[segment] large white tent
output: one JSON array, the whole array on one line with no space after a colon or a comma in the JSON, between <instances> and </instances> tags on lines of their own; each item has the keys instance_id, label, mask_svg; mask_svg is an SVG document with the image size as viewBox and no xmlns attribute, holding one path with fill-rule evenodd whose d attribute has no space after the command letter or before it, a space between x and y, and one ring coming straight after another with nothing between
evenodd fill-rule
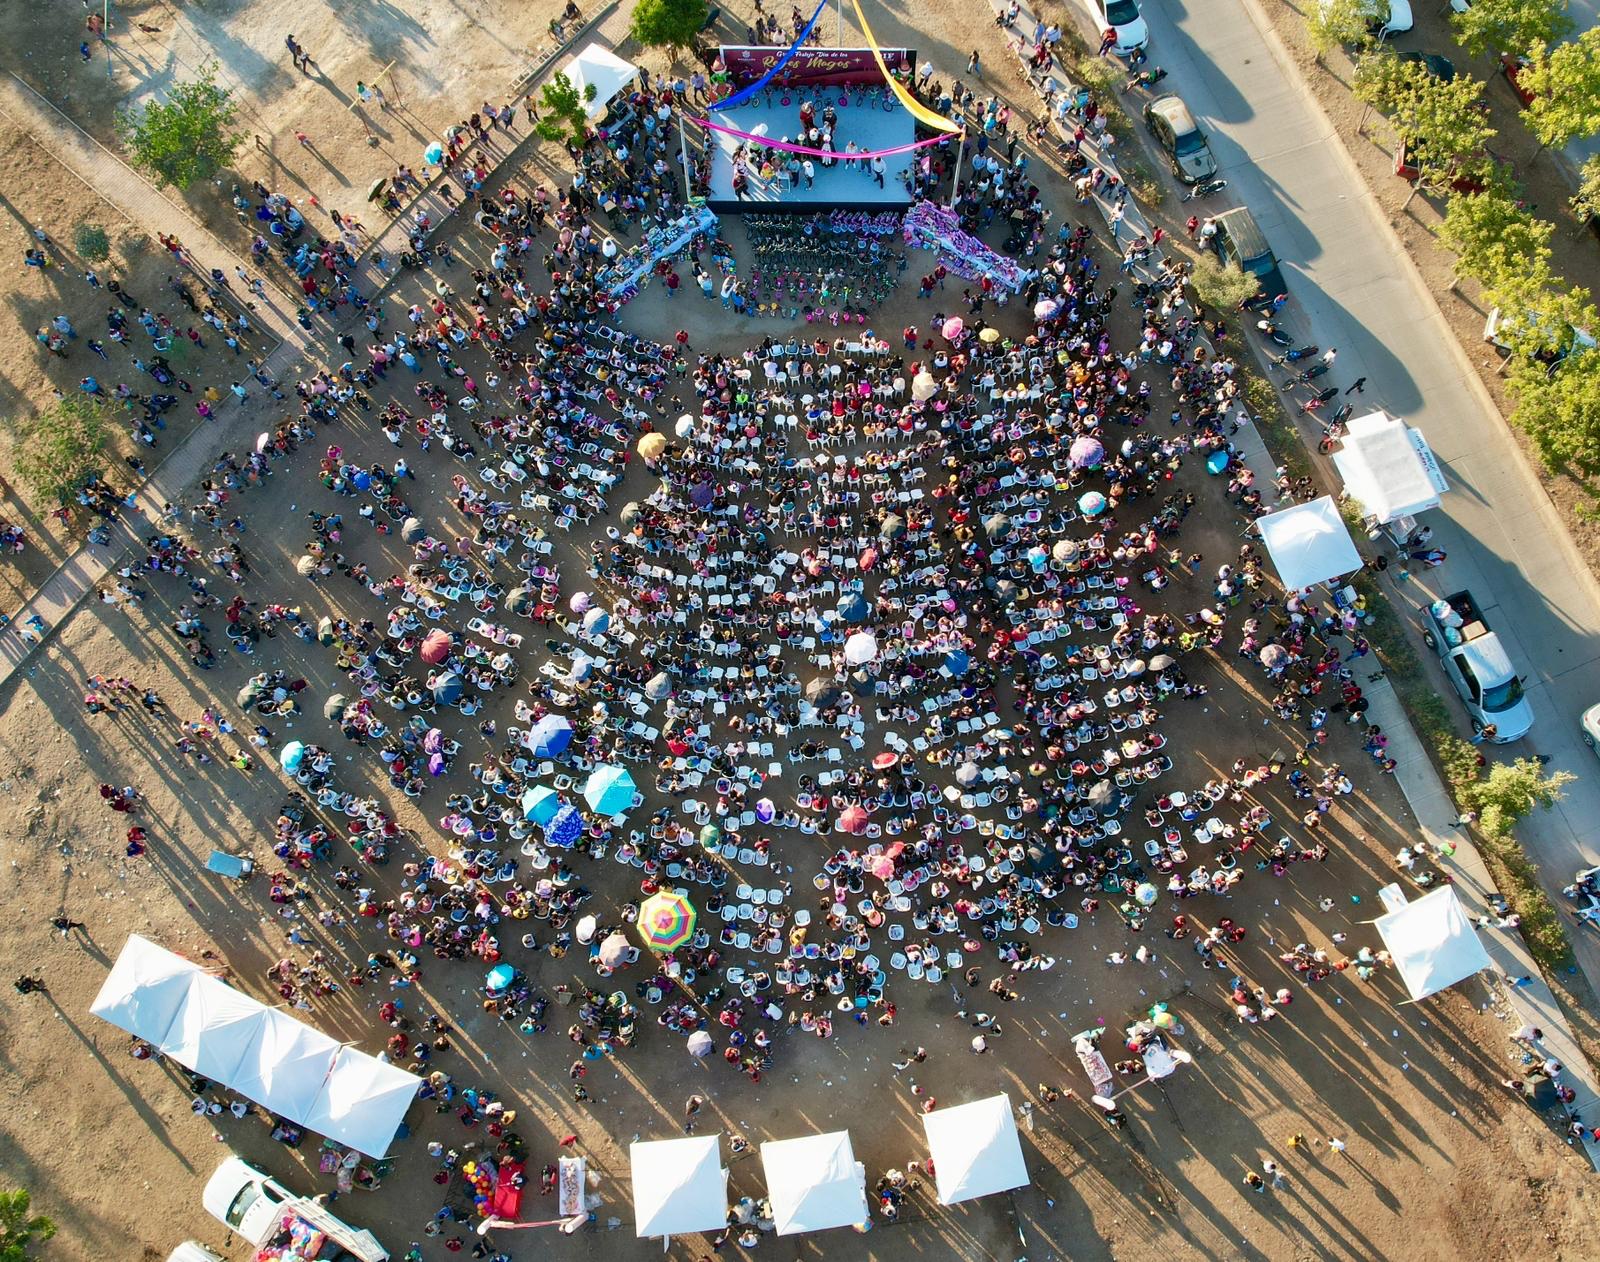
<instances>
[{"instance_id":1,"label":"large white tent","mask_svg":"<svg viewBox=\"0 0 1600 1262\"><path fill-rule=\"evenodd\" d=\"M865 1193L865 1170L855 1159L848 1132L835 1132L761 1144L761 1157L777 1234L786 1235L861 1224L869 1219Z\"/></svg>"},{"instance_id":2,"label":"large white tent","mask_svg":"<svg viewBox=\"0 0 1600 1262\"><path fill-rule=\"evenodd\" d=\"M1471 921L1452 887L1447 884L1377 919L1374 923L1414 1001L1439 992L1492 965Z\"/></svg>"},{"instance_id":3,"label":"large white tent","mask_svg":"<svg viewBox=\"0 0 1600 1262\"><path fill-rule=\"evenodd\" d=\"M630 1159L637 1237L666 1237L718 1230L725 1226L727 1210L726 1171L720 1164L719 1136L711 1135L631 1143Z\"/></svg>"},{"instance_id":4,"label":"large white tent","mask_svg":"<svg viewBox=\"0 0 1600 1262\"><path fill-rule=\"evenodd\" d=\"M1378 411L1350 420L1340 449L1332 457L1349 495L1361 503L1367 514L1383 524L1436 507L1449 487L1423 434L1400 419Z\"/></svg>"},{"instance_id":5,"label":"large white tent","mask_svg":"<svg viewBox=\"0 0 1600 1262\"><path fill-rule=\"evenodd\" d=\"M611 102L622 92L632 86L639 73L637 67L596 42L592 42L581 50L563 67L562 71L582 97L591 84L595 89L594 97L585 104L586 113L591 120L602 116Z\"/></svg>"},{"instance_id":6,"label":"large white tent","mask_svg":"<svg viewBox=\"0 0 1600 1262\"><path fill-rule=\"evenodd\" d=\"M89 1011L146 1042L185 1067L254 1100L272 1112L373 1157L384 1157L421 1082L417 1077L356 1049L347 1047L319 1031L226 985L196 964L135 934L127 941Z\"/></svg>"},{"instance_id":7,"label":"large white tent","mask_svg":"<svg viewBox=\"0 0 1600 1262\"><path fill-rule=\"evenodd\" d=\"M1259 518L1257 522L1264 543L1286 590L1295 591L1338 578L1360 568L1362 562L1333 499L1325 496Z\"/></svg>"},{"instance_id":8,"label":"large white tent","mask_svg":"<svg viewBox=\"0 0 1600 1262\"><path fill-rule=\"evenodd\" d=\"M1004 1093L955 1107L937 1109L922 1118L934 1170L939 1201L947 1205L1027 1185L1029 1180L1009 1098Z\"/></svg>"}]
</instances>

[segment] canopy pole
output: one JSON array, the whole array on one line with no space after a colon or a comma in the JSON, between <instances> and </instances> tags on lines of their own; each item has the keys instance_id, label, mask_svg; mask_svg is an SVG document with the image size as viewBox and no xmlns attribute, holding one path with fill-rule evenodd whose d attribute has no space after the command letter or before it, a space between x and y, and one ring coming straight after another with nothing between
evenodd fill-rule
<instances>
[{"instance_id":1,"label":"canopy pole","mask_svg":"<svg viewBox=\"0 0 1600 1262\"><path fill-rule=\"evenodd\" d=\"M685 124L682 110L678 114L678 127L680 134L680 163L683 169L684 191L685 204L687 205L691 198L691 184L689 162L687 154Z\"/></svg>"},{"instance_id":2,"label":"canopy pole","mask_svg":"<svg viewBox=\"0 0 1600 1262\"><path fill-rule=\"evenodd\" d=\"M966 130L964 126L961 130L954 172L952 192L949 205L953 211L959 194L966 136Z\"/></svg>"}]
</instances>

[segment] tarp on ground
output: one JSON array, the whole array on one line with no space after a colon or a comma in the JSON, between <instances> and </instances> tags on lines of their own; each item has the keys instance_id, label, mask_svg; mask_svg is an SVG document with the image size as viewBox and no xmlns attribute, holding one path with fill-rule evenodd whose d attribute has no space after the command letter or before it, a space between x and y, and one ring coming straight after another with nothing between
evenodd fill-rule
<instances>
[{"instance_id":1,"label":"tarp on ground","mask_svg":"<svg viewBox=\"0 0 1600 1262\"><path fill-rule=\"evenodd\" d=\"M849 1134L841 1131L761 1144L761 1157L777 1235L787 1235L855 1225L868 1221L864 1168L855 1160Z\"/></svg>"},{"instance_id":2,"label":"tarp on ground","mask_svg":"<svg viewBox=\"0 0 1600 1262\"><path fill-rule=\"evenodd\" d=\"M1257 522L1263 541L1286 590L1295 591L1339 578L1360 568L1361 559L1332 498L1325 496L1259 518Z\"/></svg>"},{"instance_id":3,"label":"tarp on ground","mask_svg":"<svg viewBox=\"0 0 1600 1262\"><path fill-rule=\"evenodd\" d=\"M1423 434L1398 418L1378 411L1350 420L1340 448L1332 457L1349 495L1361 503L1366 512L1381 524L1437 507L1449 487Z\"/></svg>"},{"instance_id":4,"label":"tarp on ground","mask_svg":"<svg viewBox=\"0 0 1600 1262\"><path fill-rule=\"evenodd\" d=\"M198 965L140 936L131 935L90 1007L90 1013L153 1045L161 1044L189 996L192 979L204 972Z\"/></svg>"},{"instance_id":5,"label":"tarp on ground","mask_svg":"<svg viewBox=\"0 0 1600 1262\"><path fill-rule=\"evenodd\" d=\"M629 1150L637 1237L660 1237L716 1231L727 1225L726 1169L721 1166L719 1136L711 1135L632 1143Z\"/></svg>"},{"instance_id":6,"label":"tarp on ground","mask_svg":"<svg viewBox=\"0 0 1600 1262\"><path fill-rule=\"evenodd\" d=\"M1002 1094L958 1106L938 1109L923 1115L923 1124L934 1168L939 1201L947 1205L1028 1185L1029 1180L1009 1098Z\"/></svg>"},{"instance_id":7,"label":"tarp on ground","mask_svg":"<svg viewBox=\"0 0 1600 1262\"><path fill-rule=\"evenodd\" d=\"M1452 886L1445 885L1373 922L1413 1000L1420 1000L1450 987L1492 965L1474 926Z\"/></svg>"},{"instance_id":8,"label":"tarp on ground","mask_svg":"<svg viewBox=\"0 0 1600 1262\"><path fill-rule=\"evenodd\" d=\"M632 86L639 74L638 67L620 57L597 42L590 42L560 69L582 98L588 86L593 85L596 93L585 105L587 116L592 120L601 116L616 97Z\"/></svg>"}]
</instances>

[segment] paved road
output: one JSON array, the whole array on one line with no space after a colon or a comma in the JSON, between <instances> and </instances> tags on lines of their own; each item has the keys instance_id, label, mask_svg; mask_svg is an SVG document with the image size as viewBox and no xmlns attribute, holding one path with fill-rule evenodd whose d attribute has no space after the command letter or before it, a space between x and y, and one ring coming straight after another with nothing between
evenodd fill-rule
<instances>
[{"instance_id":1,"label":"paved road","mask_svg":"<svg viewBox=\"0 0 1600 1262\"><path fill-rule=\"evenodd\" d=\"M1578 734L1577 715L1600 696L1600 593L1484 389L1331 128L1252 0L1153 0L1142 7L1152 30L1152 59L1168 69L1170 88L1181 93L1207 127L1229 187L1214 205L1249 204L1283 265L1292 298L1289 323L1307 338L1340 350L1333 381L1369 377L1365 399L1423 428L1453 487L1442 509L1428 516L1450 558L1444 566L1403 586L1400 603L1413 608L1442 591L1470 588L1502 634L1526 684L1538 720L1530 739L1501 753L1542 752L1581 777L1560 807L1533 819L1521 833L1554 894L1578 866L1600 862L1600 771ZM1600 938L1586 930L1579 956L1592 983L1600 987Z\"/></svg>"}]
</instances>

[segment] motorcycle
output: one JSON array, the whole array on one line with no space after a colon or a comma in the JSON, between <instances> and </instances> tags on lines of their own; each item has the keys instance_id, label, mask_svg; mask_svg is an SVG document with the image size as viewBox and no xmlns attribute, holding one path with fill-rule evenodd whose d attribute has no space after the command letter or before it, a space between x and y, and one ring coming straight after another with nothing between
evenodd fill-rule
<instances>
[{"instance_id":1,"label":"motorcycle","mask_svg":"<svg viewBox=\"0 0 1600 1262\"><path fill-rule=\"evenodd\" d=\"M1313 412L1322 408L1326 402L1338 394L1339 390L1337 386L1329 386L1308 400L1302 405L1304 410L1308 412Z\"/></svg>"},{"instance_id":2,"label":"motorcycle","mask_svg":"<svg viewBox=\"0 0 1600 1262\"><path fill-rule=\"evenodd\" d=\"M1303 347L1293 348L1274 358L1273 363L1281 367L1319 353L1320 349L1316 344L1310 344Z\"/></svg>"},{"instance_id":3,"label":"motorcycle","mask_svg":"<svg viewBox=\"0 0 1600 1262\"><path fill-rule=\"evenodd\" d=\"M1302 384L1307 384L1316 378L1328 372L1332 366L1326 362L1322 361L1312 365L1298 375L1297 380Z\"/></svg>"},{"instance_id":4,"label":"motorcycle","mask_svg":"<svg viewBox=\"0 0 1600 1262\"><path fill-rule=\"evenodd\" d=\"M1269 339L1277 345L1288 347L1293 344L1293 337L1271 321L1267 319L1260 319L1255 326Z\"/></svg>"},{"instance_id":5,"label":"motorcycle","mask_svg":"<svg viewBox=\"0 0 1600 1262\"><path fill-rule=\"evenodd\" d=\"M1220 191L1227 186L1227 180L1222 178L1215 178L1198 182L1182 196L1181 200L1186 202L1200 198L1208 197Z\"/></svg>"}]
</instances>

